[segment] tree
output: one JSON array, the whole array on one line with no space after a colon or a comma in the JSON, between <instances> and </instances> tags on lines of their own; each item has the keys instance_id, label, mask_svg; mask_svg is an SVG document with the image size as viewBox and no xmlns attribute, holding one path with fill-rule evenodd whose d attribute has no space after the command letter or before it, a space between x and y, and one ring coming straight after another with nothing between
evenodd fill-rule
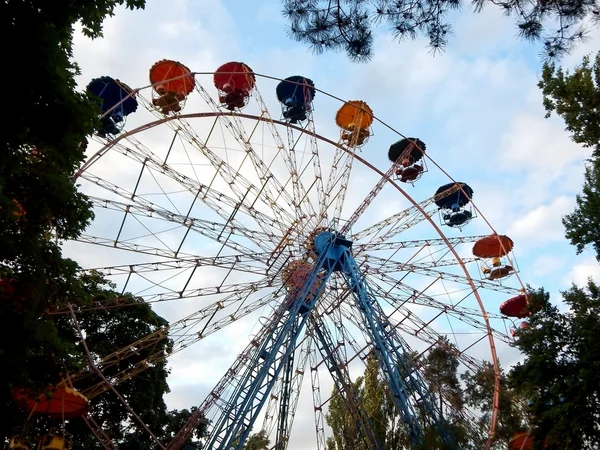
<instances>
[{"instance_id":1,"label":"tree","mask_svg":"<svg viewBox=\"0 0 600 450\"><path fill-rule=\"evenodd\" d=\"M491 421L495 383L495 372L494 367L490 362L486 362L474 372L468 371L461 375L464 385L464 402L479 412L479 430L478 437L471 436L475 443L475 448L481 448L488 438L487 430ZM507 448L509 443L515 434L528 428L527 414L523 406L525 402L509 385L506 373L500 368L500 386L498 412L495 436L491 449L498 450L503 450Z\"/></svg>"},{"instance_id":2,"label":"tree","mask_svg":"<svg viewBox=\"0 0 600 450\"><path fill-rule=\"evenodd\" d=\"M39 389L41 376L45 385L60 383L62 374L66 371L72 375L87 367L86 356L81 344L81 339L70 315L54 315L37 318L52 328L52 340L43 335L37 343L42 347L37 349L30 343L23 347L17 346L17 351L25 351L28 356L19 362L15 355L1 355L0 363L9 370L1 384L2 391L9 394L0 405L4 419L0 426L0 434L6 438L18 427L28 424L31 435L42 434L49 429L51 422L42 415L28 421L29 411L23 411L10 399L10 394L15 387L25 387L34 390ZM94 361L98 361L167 326L167 322L151 310L149 305L129 294L121 295L99 273L80 274L78 287L88 295L79 299L79 304L86 302L88 306L99 305L108 299L120 298L121 308L103 308L77 313L77 323L81 328ZM130 372L136 375L118 384L118 391L157 437L167 439L173 435L190 415L189 411L168 411L162 396L169 391L166 380L168 372L164 357L171 352L172 341L166 337L147 348L141 346L133 353L123 354L116 364L103 371L103 375L111 380L119 372ZM90 398L90 412L94 419L121 449L132 450L151 447L152 441L148 433L134 420L129 417L127 410L113 392L108 390ZM79 419L71 419L67 427L68 431L74 435L74 446L85 449L101 449L100 445L90 433L85 423ZM85 377L76 377L75 388L84 392L103 380L91 373ZM154 362L144 370L138 373L133 369L149 358L152 353ZM196 440L203 436L207 423L202 423L196 434ZM19 378L14 375L28 374L28 378Z\"/></svg>"},{"instance_id":3,"label":"tree","mask_svg":"<svg viewBox=\"0 0 600 450\"><path fill-rule=\"evenodd\" d=\"M388 0L367 1L361 0L340 1L334 2L326 0L282 0L284 16L289 20L290 35L296 40L307 44L318 53L328 50L344 50L351 60L362 61L370 59L373 54L373 27L384 24L389 28L396 39L414 38L424 34L434 52L446 47L452 28L446 17L448 13L462 7L461 0L418 0L411 2ZM505 13L515 17L520 36L524 39L543 42L545 56L552 59L571 50L575 44L585 38L586 33L582 25L587 19L595 20L599 12L593 0L575 0L569 3L542 0L527 3L517 0L474 0L475 11L479 12L489 3L499 6ZM559 24L555 29L547 29L548 23Z\"/></svg>"},{"instance_id":4,"label":"tree","mask_svg":"<svg viewBox=\"0 0 600 450\"><path fill-rule=\"evenodd\" d=\"M0 242L0 263L16 272L38 275L38 287L44 284L44 257L53 257L51 262L60 266L60 253L55 243L47 239L50 232L58 241L77 237L92 218L91 207L85 196L78 192L73 180L74 171L83 161L87 135L91 134L98 121L99 107L85 95L75 90L78 67L72 60L72 41L75 24L80 23L85 34L91 37L101 36L103 18L113 15L116 7L124 4L131 8L142 8L145 0L109 0L73 2L62 0L50 3L42 0L7 0L0 5L0 22L10 38L4 48L4 55L14 68L5 80L5 104L10 105L10 113L4 118L4 142L0 164L0 225L3 231Z\"/></svg>"},{"instance_id":5,"label":"tree","mask_svg":"<svg viewBox=\"0 0 600 450\"><path fill-rule=\"evenodd\" d=\"M367 358L364 374L355 381L353 386L356 394L356 405L351 405L363 410L375 434L385 449L400 448L397 446L402 434L390 392L383 380L375 354L371 352ZM360 431L350 410L347 402L340 394L338 390L334 388L325 418L327 423L333 431L333 436L328 438L327 443L328 450L354 449L359 450L369 450L367 444L360 434Z\"/></svg>"},{"instance_id":6,"label":"tree","mask_svg":"<svg viewBox=\"0 0 600 450\"><path fill-rule=\"evenodd\" d=\"M588 246L592 246L596 254L596 259L600 262L600 159L596 158L590 163L586 165L584 177L584 183L582 193L576 196L576 209L570 214L565 215L562 220L566 230L565 235L575 247L578 254L582 252Z\"/></svg>"},{"instance_id":7,"label":"tree","mask_svg":"<svg viewBox=\"0 0 600 450\"><path fill-rule=\"evenodd\" d=\"M0 22L10 38L4 47L5 58L11 62L11 72L6 72L4 100L9 110L4 119L4 142L0 164L0 312L6 324L0 331L0 365L4 372L0 383L1 437L9 436L13 426L24 424L28 416L16 408L11 398L12 389L19 386L40 390L58 382L67 373L74 373L86 366L86 359L72 324L67 317L49 315L59 307L70 304L76 307L91 304L99 299L120 296L111 285L96 274L83 274L75 262L62 256L61 241L78 237L93 218L91 205L86 196L79 192L73 180L73 174L83 161L87 137L98 124L99 108L95 102L74 89L78 66L72 59L72 41L75 24L80 24L84 33L93 38L101 36L103 19L114 14L116 6L123 5L131 9L144 7L145 0L52 1L36 0L6 0L0 6ZM121 309L103 310L81 318L84 333L97 359L166 324L147 305L130 295L123 295L121 300L134 306ZM136 377L122 383L119 388L132 407L159 436L167 436L190 415L189 411L167 411L162 396L168 391L166 366L163 362L155 364ZM92 412L122 449L149 448L148 436L132 421L124 419L124 409L113 396L102 394L92 400ZM98 443L89 440L89 431L77 419L68 425L79 448L98 448ZM144 360L146 355L143 351L118 367L124 369ZM47 430L47 423L40 419L29 424L37 431ZM168 353L170 341L166 338L158 347ZM202 434L203 423L196 432L196 439Z\"/></svg>"},{"instance_id":8,"label":"tree","mask_svg":"<svg viewBox=\"0 0 600 450\"><path fill-rule=\"evenodd\" d=\"M262 430L250 436L247 441L244 447L244 450L268 450L270 441L266 434L266 430Z\"/></svg>"},{"instance_id":9,"label":"tree","mask_svg":"<svg viewBox=\"0 0 600 450\"><path fill-rule=\"evenodd\" d=\"M74 261L63 258L59 243L78 236L93 217L90 203L73 182L73 173L83 160L87 136L93 131L99 112L97 105L75 89L76 64L71 60L73 28L76 23L81 23L85 33L92 37L101 36L103 18L112 14L116 6L124 4L131 8L144 6L143 0L109 0L72 2L61 0L55 2L8 0L0 4L0 22L7 34L11 36L4 47L5 57L14 69L10 73L6 72L4 100L11 108L4 121L2 157L0 163L0 296L3 300L0 309L7 324L4 331L10 338L3 342L0 358L11 371L10 377L25 383L45 383L47 377L56 376L58 368L49 360L70 354L69 344L61 341L53 321L43 317L44 313L62 304L85 302L88 298L83 281L78 278L79 267ZM0 391L0 398L7 398L8 393ZM36 370L39 365L46 370Z\"/></svg>"},{"instance_id":10,"label":"tree","mask_svg":"<svg viewBox=\"0 0 600 450\"><path fill-rule=\"evenodd\" d=\"M362 449L366 445L355 422L347 403L340 393L337 387L334 387L328 406L328 411L325 416L326 422L333 432L333 436L328 438L326 444L328 450L357 450ZM362 406L363 377L359 377L356 381L353 386L357 395L357 407Z\"/></svg>"},{"instance_id":11,"label":"tree","mask_svg":"<svg viewBox=\"0 0 600 450\"><path fill-rule=\"evenodd\" d=\"M542 77L538 85L542 90L544 106L546 110L546 117L550 117L552 113L556 113L565 121L566 129L572 136L573 141L593 150L593 155L597 157L600 153L600 52L598 52L591 66L589 56L584 57L582 63L571 73L553 64L547 63L543 65Z\"/></svg>"},{"instance_id":12,"label":"tree","mask_svg":"<svg viewBox=\"0 0 600 450\"><path fill-rule=\"evenodd\" d=\"M457 356L459 353L455 346L451 344L447 338L443 338L425 356L423 364L423 377L428 386L430 394L437 405L441 414L440 418L451 433L456 443L458 448L465 449L469 448L469 442L473 437L467 428L464 418L464 399L458 376L459 361ZM441 439L439 426L431 424L425 429L426 448L442 448L444 443Z\"/></svg>"},{"instance_id":13,"label":"tree","mask_svg":"<svg viewBox=\"0 0 600 450\"><path fill-rule=\"evenodd\" d=\"M515 346L525 355L525 361L514 366L509 375L512 387L522 396L530 400L530 415L533 427L534 448L541 449L545 440L552 449L570 450L597 449L600 445L600 287L590 280L585 288L574 286L561 293L568 310L563 312L550 303L548 294L542 289L529 291L530 301L539 310L530 317L528 327L520 331Z\"/></svg>"},{"instance_id":14,"label":"tree","mask_svg":"<svg viewBox=\"0 0 600 450\"><path fill-rule=\"evenodd\" d=\"M591 149L591 157L586 166L583 190L582 194L576 196L576 207L574 211L563 218L567 238L576 248L578 255L588 246L592 246L596 253L596 257L600 262L600 52L598 52L592 66L589 56L585 57L580 65L571 73L545 63L539 87L542 89L547 118L553 113L558 114L565 122L567 131L571 134L573 141Z\"/></svg>"}]
</instances>

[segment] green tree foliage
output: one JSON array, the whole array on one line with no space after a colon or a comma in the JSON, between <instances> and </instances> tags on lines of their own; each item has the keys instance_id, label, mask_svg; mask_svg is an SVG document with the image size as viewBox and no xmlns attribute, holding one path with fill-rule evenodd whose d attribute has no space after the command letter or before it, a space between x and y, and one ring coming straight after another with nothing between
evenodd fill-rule
<instances>
[{"instance_id":1,"label":"green tree foliage","mask_svg":"<svg viewBox=\"0 0 600 450\"><path fill-rule=\"evenodd\" d=\"M337 388L335 387L329 402L328 411L325 417L327 423L333 432L333 436L328 438L326 444L328 450L339 450L343 449L356 450L362 450L366 445L360 434L359 429L344 398L342 396ZM357 403L361 403L363 388L363 378L359 377L353 386L356 392Z\"/></svg>"},{"instance_id":2,"label":"green tree foliage","mask_svg":"<svg viewBox=\"0 0 600 450\"><path fill-rule=\"evenodd\" d=\"M96 362L107 356L119 351L121 356L116 364L103 369L103 375L112 380L120 371L136 375L118 384L118 391L157 437L169 440L190 415L189 411L168 411L162 397L169 390L166 380L168 372L164 358L171 350L172 342L167 338L153 342L151 346L131 348L131 344L167 326L167 322L159 316L144 302L128 294L120 295L98 273L80 275L80 287L86 295L79 299L79 307L86 299L88 307L119 296L121 307L77 312L77 322L83 332L92 357ZM41 349L36 349L29 343L23 348L27 352L37 351L39 358L17 359L17 355L6 355L4 360L18 371L29 375L29 379L16 377L11 371L2 382L2 388L8 395L0 406L4 419L0 426L0 434L6 438L17 428L25 426L29 434L33 436L44 433L53 424L45 416L34 416L28 421L29 411L21 411L9 396L15 387L39 388L41 377L48 384L56 384L64 373L76 374L86 367L88 362L77 330L70 315L56 315L41 320L52 327L51 339L41 335L39 342ZM90 412L95 420L119 448L130 450L148 448L153 445L149 434L134 420L129 416L126 408L112 391L106 390L90 399ZM81 419L71 419L66 429L74 435L74 446L84 449L101 449L99 444ZM88 377L76 377L75 389L86 392L103 380L91 371ZM142 371L133 370L145 362L152 353L154 362ZM196 433L196 439L201 438L207 425L203 422Z\"/></svg>"},{"instance_id":3,"label":"green tree foliage","mask_svg":"<svg viewBox=\"0 0 600 450\"><path fill-rule=\"evenodd\" d=\"M457 448L464 450L480 450L487 440L492 409L495 382L493 366L487 363L475 371L458 374L459 364L456 348L444 338L421 359L422 372L433 399L442 412L442 419L452 435ZM386 450L399 450L409 448L409 443L402 428L401 418L397 415L389 389L381 375L375 355L371 354L368 359L364 374L355 381L359 406L366 412L375 431ZM368 446L358 434L347 404L336 389L333 390L326 419L333 433L327 442L327 450L355 449L369 450ZM493 450L504 450L513 435L527 427L527 415L522 406L523 400L508 385L506 376L502 371L500 402L496 438L492 445ZM428 422L427 417L422 417L420 422L424 423L424 449L445 449L446 445L441 437L439 428ZM469 416L465 409L466 405L480 414L480 419L473 429L464 418ZM418 408L418 415L428 414L423 410Z\"/></svg>"},{"instance_id":4,"label":"green tree foliage","mask_svg":"<svg viewBox=\"0 0 600 450\"><path fill-rule=\"evenodd\" d=\"M561 294L568 309L564 313L550 303L548 294L542 289L530 292L531 300L540 309L530 317L528 327L520 332L515 345L525 356L524 362L516 365L510 372L510 378L513 388L530 401L530 411L536 448L540 450L545 439L552 449L571 450L597 449L600 445L600 287L590 280L585 288L574 286Z\"/></svg>"},{"instance_id":5,"label":"green tree foliage","mask_svg":"<svg viewBox=\"0 0 600 450\"><path fill-rule=\"evenodd\" d=\"M464 420L464 401L458 375L459 362L456 348L447 339L443 339L426 354L423 366L423 377L428 387L433 399L442 415L441 419L452 435L457 444L456 448L467 449L472 438ZM426 448L444 448L444 442L441 438L439 427L433 424L429 424L424 431L425 435Z\"/></svg>"},{"instance_id":6,"label":"green tree foliage","mask_svg":"<svg viewBox=\"0 0 600 450\"><path fill-rule=\"evenodd\" d=\"M364 374L355 381L354 386L356 397L356 405L349 405L356 408L361 408L366 414L375 434L383 446L390 449L398 448L399 442L405 442L392 399L389 391L381 375L375 354L371 353L368 357ZM338 390L334 388L325 418L327 423L333 432L333 436L328 438L327 443L328 450L352 449L359 450L369 450L368 445L360 434L360 431L350 411L348 403L340 394Z\"/></svg>"},{"instance_id":7,"label":"green tree foliage","mask_svg":"<svg viewBox=\"0 0 600 450\"><path fill-rule=\"evenodd\" d=\"M565 235L576 248L578 253L581 253L587 246L591 246L596 253L596 259L600 262L600 159L595 158L585 167L584 182L582 193L576 196L576 208L572 213L564 216L563 221L566 230Z\"/></svg>"},{"instance_id":8,"label":"green tree foliage","mask_svg":"<svg viewBox=\"0 0 600 450\"><path fill-rule=\"evenodd\" d=\"M250 436L247 441L244 447L244 450L268 450L270 441L266 434L266 430L262 430Z\"/></svg>"},{"instance_id":9,"label":"green tree foliage","mask_svg":"<svg viewBox=\"0 0 600 450\"><path fill-rule=\"evenodd\" d=\"M474 372L468 371L460 376L464 383L464 402L479 413L478 432L471 436L474 443L474 448L481 449L488 438L487 433L492 416L495 384L495 373L493 365L487 361ZM497 421L494 441L491 449L498 450L506 449L514 434L528 428L527 412L524 407L525 401L509 386L507 374L501 369L500 374L500 385Z\"/></svg>"},{"instance_id":10,"label":"green tree foliage","mask_svg":"<svg viewBox=\"0 0 600 450\"><path fill-rule=\"evenodd\" d=\"M576 248L578 254L590 245L595 251L597 258L600 262L600 71L600 51L592 63L589 57L585 57L580 65L571 73L551 64L545 64L539 84L544 96L544 104L548 117L553 113L558 114L565 122L567 131L571 134L573 141L591 149L591 158L586 165L583 192L576 197L576 207L574 211L563 218L567 238Z\"/></svg>"},{"instance_id":11,"label":"green tree foliage","mask_svg":"<svg viewBox=\"0 0 600 450\"><path fill-rule=\"evenodd\" d=\"M545 117L549 117L554 112L565 121L567 131L571 133L573 141L593 149L594 156L598 156L600 149L600 51L594 59L592 65L589 56L584 57L582 63L571 73L553 64L548 63L544 65L541 79L538 85L542 90L544 98L543 103L547 112Z\"/></svg>"},{"instance_id":12,"label":"green tree foliage","mask_svg":"<svg viewBox=\"0 0 600 450\"><path fill-rule=\"evenodd\" d=\"M86 0L80 1L8 0L0 3L0 21L7 37L3 50L5 60L10 62L10 70L4 72L4 100L6 107L3 122L4 141L0 160L0 314L5 322L0 333L0 366L4 372L0 385L1 438L5 438L12 433L12 427L26 423L27 414L16 407L11 397L14 387L26 387L38 391L56 383L67 373L76 373L87 364L79 339L68 316L51 315L58 307L71 304L77 308L120 295L97 274L82 274L76 262L62 257L61 241L78 237L93 217L90 203L73 182L73 174L83 161L87 135L91 134L98 121L99 109L95 103L76 90L75 76L79 71L71 56L74 26L79 25L85 35L94 38L102 35L102 22L122 4L131 9L144 7L145 0ZM78 317L94 356L98 359L165 325L164 320L152 312L150 308L130 295L124 295L122 301L136 306L100 311ZM133 408L159 437L170 438L189 416L189 411L167 411L162 396L169 390L166 383L167 369L164 362L159 362L119 386L119 390ZM149 448L148 436L130 418L125 420L125 409L111 393L104 393L92 399L92 413L121 449ZM75 419L68 424L78 448L100 448L82 422ZM149 350L143 349L110 370L127 370L143 361ZM42 416L27 423L33 433L43 432L50 425ZM171 344L166 338L151 351L168 352ZM74 387L82 389L97 381L91 377ZM196 439L202 434L205 423L197 430Z\"/></svg>"},{"instance_id":13,"label":"green tree foliage","mask_svg":"<svg viewBox=\"0 0 600 450\"><path fill-rule=\"evenodd\" d=\"M445 48L453 28L447 18L449 12L462 8L463 4L460 0L437 1L433 0L418 0L410 2L391 0L363 1L357 0L331 2L326 0L282 0L284 16L289 20L289 31L293 38L308 45L318 53L328 50L343 50L351 60L364 61L373 56L373 34L375 26L386 26L397 40L422 36L427 38L432 49L436 51ZM496 5L509 15L514 17L521 37L528 40L542 41L546 57L553 58L571 50L575 44L586 36L582 25L588 18L594 22L599 12L594 0L576 0L568 4L546 0L526 3L518 0L474 0L475 11L479 12L488 4Z\"/></svg>"},{"instance_id":14,"label":"green tree foliage","mask_svg":"<svg viewBox=\"0 0 600 450\"><path fill-rule=\"evenodd\" d=\"M60 253L46 237L50 231L60 240L76 237L90 221L92 214L88 200L77 191L72 179L73 173L83 160L86 138L93 130L99 111L97 105L75 89L75 77L79 69L71 59L74 24L81 23L84 33L92 37L100 37L104 18L113 14L116 7L124 4L131 8L144 7L144 0L110 0L73 2L64 0L49 2L42 0L25 1L7 0L0 5L0 22L9 38L4 47L4 58L10 62L11 70L5 73L4 102L10 106L3 118L4 141L0 163L0 226L3 230L0 242L0 262L20 272L33 273L43 282L45 262L60 266Z\"/></svg>"}]
</instances>

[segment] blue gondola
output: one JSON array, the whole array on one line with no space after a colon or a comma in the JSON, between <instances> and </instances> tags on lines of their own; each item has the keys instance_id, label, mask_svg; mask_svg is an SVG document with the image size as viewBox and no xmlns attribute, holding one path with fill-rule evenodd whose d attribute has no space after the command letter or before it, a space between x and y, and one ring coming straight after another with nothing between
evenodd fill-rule
<instances>
[{"instance_id":1,"label":"blue gondola","mask_svg":"<svg viewBox=\"0 0 600 450\"><path fill-rule=\"evenodd\" d=\"M435 194L434 199L435 203L440 209L444 223L449 226L459 228L467 224L473 217L472 211L466 207L470 202L473 195L473 189L465 183L460 182L456 183L450 183L439 187ZM458 188L450 194L445 195L444 192L456 186Z\"/></svg>"},{"instance_id":2,"label":"blue gondola","mask_svg":"<svg viewBox=\"0 0 600 450\"><path fill-rule=\"evenodd\" d=\"M123 128L125 117L137 110L138 104L134 96L127 97L133 92L130 87L123 83L108 76L102 76L102 77L94 79L88 84L87 91L89 96L101 100L100 105L101 110L104 116L101 119L101 126L97 131L98 135L102 137L119 134Z\"/></svg>"},{"instance_id":3,"label":"blue gondola","mask_svg":"<svg viewBox=\"0 0 600 450\"><path fill-rule=\"evenodd\" d=\"M316 92L313 81L307 78L300 76L291 76L280 82L276 88L276 93L278 100L282 103L283 113L283 117L288 120L293 124L303 121L307 119L307 112L311 110L311 104L315 96Z\"/></svg>"}]
</instances>

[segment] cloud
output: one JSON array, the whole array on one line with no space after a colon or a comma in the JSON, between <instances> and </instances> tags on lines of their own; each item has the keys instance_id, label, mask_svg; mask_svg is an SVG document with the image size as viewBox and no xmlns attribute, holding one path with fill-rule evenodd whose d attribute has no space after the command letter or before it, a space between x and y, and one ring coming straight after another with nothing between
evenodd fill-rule
<instances>
[{"instance_id":1,"label":"cloud","mask_svg":"<svg viewBox=\"0 0 600 450\"><path fill-rule=\"evenodd\" d=\"M562 216L571 211L574 205L573 199L561 195L549 204L545 205L541 205L514 222L509 230L509 234L515 242L523 242L527 249L535 248L537 245L549 243L563 239L564 233L564 228L561 220Z\"/></svg>"},{"instance_id":2,"label":"cloud","mask_svg":"<svg viewBox=\"0 0 600 450\"><path fill-rule=\"evenodd\" d=\"M600 266L595 258L587 258L582 261L576 263L562 280L564 285L570 286L573 283L580 287L586 286L590 278L596 283L600 282Z\"/></svg>"}]
</instances>

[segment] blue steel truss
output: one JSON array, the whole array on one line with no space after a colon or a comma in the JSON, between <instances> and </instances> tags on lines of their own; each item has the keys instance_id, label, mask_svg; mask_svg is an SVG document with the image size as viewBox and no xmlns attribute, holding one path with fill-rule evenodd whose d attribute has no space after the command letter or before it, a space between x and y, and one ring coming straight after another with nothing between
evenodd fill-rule
<instances>
[{"instance_id":1,"label":"blue steel truss","mask_svg":"<svg viewBox=\"0 0 600 450\"><path fill-rule=\"evenodd\" d=\"M390 388L395 406L402 419L403 427L413 449L423 449L424 430L422 424L436 427L445 448L455 449L454 439L443 420L441 411L413 363L407 356L410 348L395 328L391 326L359 267L352 256L352 242L334 232L324 231L313 238L317 256L311 272L300 289L295 292L289 292L285 301L260 331L245 354L240 356L243 364L237 364L235 371L231 369L221 382L229 387L228 399L220 408L219 416L210 424L209 436L204 448L214 450L241 450L271 390L279 378L284 380L282 395L286 396L285 382L290 376L294 351L308 321L312 319L320 352L331 373L337 388L344 394L358 428L366 442L374 449L383 448L378 437L374 435L368 419L358 408L352 408L351 382L335 351L335 347L326 327L311 313L332 272L339 272L343 275L359 311L364 329L370 339L384 377ZM284 415L288 406L284 400L280 405ZM279 424L281 433L288 424Z\"/></svg>"}]
</instances>

